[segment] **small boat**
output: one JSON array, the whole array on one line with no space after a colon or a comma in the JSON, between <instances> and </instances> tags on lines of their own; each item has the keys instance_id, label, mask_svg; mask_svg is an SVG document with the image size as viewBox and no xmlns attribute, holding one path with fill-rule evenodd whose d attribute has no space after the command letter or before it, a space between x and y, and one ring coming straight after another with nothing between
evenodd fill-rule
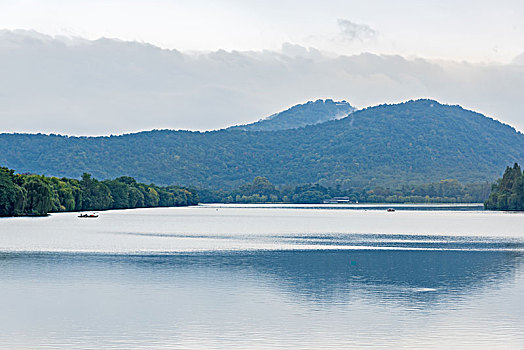
<instances>
[{"instance_id":1,"label":"small boat","mask_svg":"<svg viewBox=\"0 0 524 350\"><path fill-rule=\"evenodd\" d=\"M98 218L98 214L96 213L89 214L85 214L79 213L81 214L77 216L80 218Z\"/></svg>"},{"instance_id":2,"label":"small boat","mask_svg":"<svg viewBox=\"0 0 524 350\"><path fill-rule=\"evenodd\" d=\"M391 208L389 208L388 207L387 212L395 212L395 209Z\"/></svg>"}]
</instances>

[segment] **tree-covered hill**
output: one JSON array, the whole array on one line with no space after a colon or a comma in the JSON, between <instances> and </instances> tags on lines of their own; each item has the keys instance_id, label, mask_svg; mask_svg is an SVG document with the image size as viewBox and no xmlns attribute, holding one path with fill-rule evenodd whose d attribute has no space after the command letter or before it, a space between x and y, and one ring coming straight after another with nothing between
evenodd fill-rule
<instances>
[{"instance_id":1,"label":"tree-covered hill","mask_svg":"<svg viewBox=\"0 0 524 350\"><path fill-rule=\"evenodd\" d=\"M276 185L314 183L329 186L354 187L437 182L443 179L456 179L463 183L495 180L506 165L524 161L524 136L509 126L458 106L443 105L431 100L417 100L394 105L382 105L355 112L342 119L290 130L253 132L237 130L225 130L202 132L160 130L108 137L74 137L35 134L0 134L0 164L23 172L79 178L84 171L103 179L125 175L135 177L137 181L164 185L175 184L212 188L231 188L251 180L256 176L263 176Z\"/></svg>"},{"instance_id":2,"label":"tree-covered hill","mask_svg":"<svg viewBox=\"0 0 524 350\"><path fill-rule=\"evenodd\" d=\"M304 104L296 105L284 111L272 115L266 118L250 124L234 126L227 129L230 130L263 131L267 131L284 130L322 123L331 120L339 119L347 116L351 113L355 111L355 108L345 101L335 102L330 99L324 100L310 101Z\"/></svg>"}]
</instances>

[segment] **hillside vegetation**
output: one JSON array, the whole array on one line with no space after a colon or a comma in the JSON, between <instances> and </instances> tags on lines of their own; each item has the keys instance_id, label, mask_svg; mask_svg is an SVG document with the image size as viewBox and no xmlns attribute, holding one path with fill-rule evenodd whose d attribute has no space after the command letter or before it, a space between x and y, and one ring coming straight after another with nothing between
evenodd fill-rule
<instances>
[{"instance_id":1,"label":"hillside vegetation","mask_svg":"<svg viewBox=\"0 0 524 350\"><path fill-rule=\"evenodd\" d=\"M509 126L458 106L443 105L431 100L418 100L394 105L382 105L355 112L342 119L290 130L253 132L237 130L225 130L201 132L160 130L108 137L70 137L57 135L11 134L0 134L0 164L25 172L64 177L80 178L83 172L90 172L94 177L104 179L127 175L146 183L152 182L163 185L178 184L203 188L231 189L251 180L256 176L263 176L276 185L315 183L325 186L348 188L438 182L444 179L455 179L463 183L493 181L507 164L524 161L524 136Z\"/></svg>"}]
</instances>

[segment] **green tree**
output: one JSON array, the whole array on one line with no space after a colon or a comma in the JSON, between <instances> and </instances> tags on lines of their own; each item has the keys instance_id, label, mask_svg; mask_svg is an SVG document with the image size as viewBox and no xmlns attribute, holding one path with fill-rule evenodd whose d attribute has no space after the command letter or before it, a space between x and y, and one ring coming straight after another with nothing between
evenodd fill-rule
<instances>
[{"instance_id":1,"label":"green tree","mask_svg":"<svg viewBox=\"0 0 524 350\"><path fill-rule=\"evenodd\" d=\"M14 171L4 167L0 167L0 216L5 216L20 215L24 213L26 198L27 191L15 183Z\"/></svg>"},{"instance_id":2,"label":"green tree","mask_svg":"<svg viewBox=\"0 0 524 350\"><path fill-rule=\"evenodd\" d=\"M91 178L91 175L87 173L84 173L80 182L80 185L83 192L83 201L82 210L102 210L111 208L113 201L110 190L109 190L108 186L102 183L95 179Z\"/></svg>"},{"instance_id":3,"label":"green tree","mask_svg":"<svg viewBox=\"0 0 524 350\"><path fill-rule=\"evenodd\" d=\"M513 167L507 167L502 178L495 183L492 188L492 192L484 204L486 209L491 210L524 210L524 175L519 165L516 162Z\"/></svg>"},{"instance_id":4,"label":"green tree","mask_svg":"<svg viewBox=\"0 0 524 350\"><path fill-rule=\"evenodd\" d=\"M47 215L49 211L53 208L53 192L51 188L42 177L36 175L26 176L23 186L27 192L27 200L25 212L32 215Z\"/></svg>"},{"instance_id":5,"label":"green tree","mask_svg":"<svg viewBox=\"0 0 524 350\"><path fill-rule=\"evenodd\" d=\"M296 194L292 197L293 202L298 203L304 203L309 204L322 203L324 199L329 198L329 196L317 190L309 190L311 191L307 191Z\"/></svg>"},{"instance_id":6,"label":"green tree","mask_svg":"<svg viewBox=\"0 0 524 350\"><path fill-rule=\"evenodd\" d=\"M119 209L130 208L129 191L131 187L130 185L124 182L121 182L117 179L110 181L104 181L104 184L109 188L111 195L113 199L112 208Z\"/></svg>"}]
</instances>

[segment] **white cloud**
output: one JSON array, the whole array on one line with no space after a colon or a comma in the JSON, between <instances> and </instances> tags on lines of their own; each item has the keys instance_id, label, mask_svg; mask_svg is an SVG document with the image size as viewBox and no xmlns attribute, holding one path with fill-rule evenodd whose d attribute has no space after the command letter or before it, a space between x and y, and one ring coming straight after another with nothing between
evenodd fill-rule
<instances>
[{"instance_id":1,"label":"white cloud","mask_svg":"<svg viewBox=\"0 0 524 350\"><path fill-rule=\"evenodd\" d=\"M112 134L157 128L207 130L254 121L295 104L319 98L345 99L358 107L403 101L414 98L427 97L479 111L524 130L524 117L521 112L524 99L524 66L513 64L475 64L464 62L409 59L396 55L361 54L350 56L327 56L316 50L286 43L280 51L219 51L189 54L173 50L166 50L147 44L106 39L91 41L80 39L54 38L29 32L0 31L0 132L50 132L81 135Z\"/></svg>"},{"instance_id":2,"label":"white cloud","mask_svg":"<svg viewBox=\"0 0 524 350\"><path fill-rule=\"evenodd\" d=\"M315 1L293 0L280 1L200 0L187 1L177 0L67 0L1 0L0 20L3 29L33 29L43 33L79 36L91 39L108 37L131 41L148 42L163 48L191 51L242 50L278 50L283 42L288 42L342 54L353 54L368 52L483 62L490 61L507 62L524 49L524 2L519 0L494 1L490 0L405 0L401 1L381 0L368 1L356 0L333 0ZM328 39L337 35L342 38L341 28L346 34L346 42ZM373 32L380 34L368 40ZM311 37L319 38L312 43ZM341 18L339 26L336 19Z\"/></svg>"},{"instance_id":3,"label":"white cloud","mask_svg":"<svg viewBox=\"0 0 524 350\"><path fill-rule=\"evenodd\" d=\"M375 30L369 26L364 24L358 24L346 19L338 19L337 22L340 29L340 33L339 35L342 39L342 40L351 42L357 40L362 41L373 38L377 34Z\"/></svg>"}]
</instances>

